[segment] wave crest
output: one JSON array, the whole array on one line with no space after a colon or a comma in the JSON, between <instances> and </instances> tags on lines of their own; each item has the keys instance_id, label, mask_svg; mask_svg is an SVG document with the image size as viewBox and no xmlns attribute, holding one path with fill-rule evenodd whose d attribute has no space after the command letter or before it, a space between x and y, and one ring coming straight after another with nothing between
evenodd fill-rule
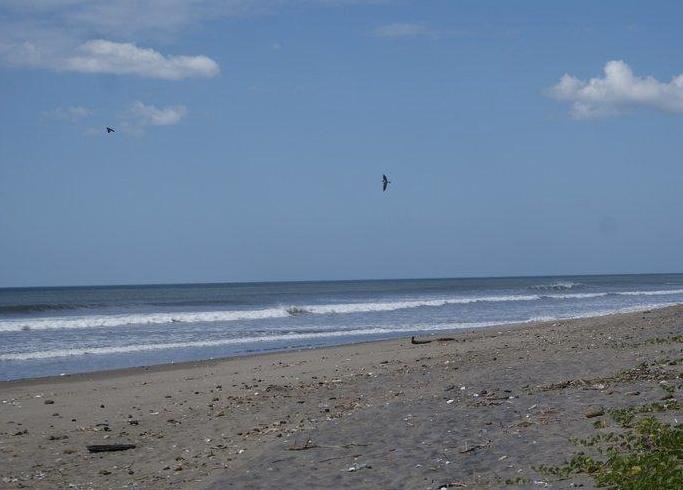
<instances>
[{"instance_id":1,"label":"wave crest","mask_svg":"<svg viewBox=\"0 0 683 490\"><path fill-rule=\"evenodd\" d=\"M577 288L580 288L584 286L583 284L570 281L558 281L556 282L543 284L533 285L529 286L528 289L533 290L538 290L542 291L546 290L557 291L564 291Z\"/></svg>"},{"instance_id":2,"label":"wave crest","mask_svg":"<svg viewBox=\"0 0 683 490\"><path fill-rule=\"evenodd\" d=\"M521 295L502 295L461 297L434 299L420 299L399 301L352 303L326 304L266 308L255 310L243 310L139 313L108 315L86 315L53 317L0 319L0 332L11 332L41 330L102 328L123 327L135 325L150 325L184 323L204 323L261 320L294 317L302 315L339 315L359 313L387 312L406 309L437 307L462 304L508 302L523 302L543 300L563 300L596 298L609 295L628 296L659 296L683 294L683 289L676 290L653 290L585 293L552 293Z\"/></svg>"},{"instance_id":3,"label":"wave crest","mask_svg":"<svg viewBox=\"0 0 683 490\"><path fill-rule=\"evenodd\" d=\"M301 307L292 306L286 309L286 310L289 315L293 316L297 316L306 314L310 314L312 312L305 308Z\"/></svg>"},{"instance_id":4,"label":"wave crest","mask_svg":"<svg viewBox=\"0 0 683 490\"><path fill-rule=\"evenodd\" d=\"M3 305L0 305L0 314L25 314L46 312L53 311L62 311L84 309L97 307L100 305L86 304L62 304L40 303L33 304Z\"/></svg>"}]
</instances>

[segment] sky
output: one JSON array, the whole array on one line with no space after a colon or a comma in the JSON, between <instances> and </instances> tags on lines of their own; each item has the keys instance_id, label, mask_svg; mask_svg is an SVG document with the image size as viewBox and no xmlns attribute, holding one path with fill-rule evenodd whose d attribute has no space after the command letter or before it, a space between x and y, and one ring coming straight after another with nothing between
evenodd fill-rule
<instances>
[{"instance_id":1,"label":"sky","mask_svg":"<svg viewBox=\"0 0 683 490\"><path fill-rule=\"evenodd\" d=\"M303 0L0 0L0 287L62 285L665 272L683 272L683 163L682 2L587 1ZM393 181L386 193L380 191L383 172Z\"/></svg>"}]
</instances>

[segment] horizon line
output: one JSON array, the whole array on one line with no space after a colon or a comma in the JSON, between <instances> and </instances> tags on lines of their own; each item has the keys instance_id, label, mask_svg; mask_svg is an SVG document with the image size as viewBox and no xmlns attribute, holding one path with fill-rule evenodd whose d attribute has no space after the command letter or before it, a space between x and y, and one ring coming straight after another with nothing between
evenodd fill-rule
<instances>
[{"instance_id":1,"label":"horizon line","mask_svg":"<svg viewBox=\"0 0 683 490\"><path fill-rule=\"evenodd\" d=\"M356 282L405 281L437 280L499 279L549 278L612 276L634 276L657 275L681 275L683 272L625 272L623 273L589 273L567 274L538 274L494 275L476 275L424 277L365 278L343 279L318 279L284 280L219 281L197 282L172 282L128 283L94 284L53 285L15 286L0 286L0 290L55 289L100 288L151 287L202 286L236 285L279 284L327 283Z\"/></svg>"}]
</instances>

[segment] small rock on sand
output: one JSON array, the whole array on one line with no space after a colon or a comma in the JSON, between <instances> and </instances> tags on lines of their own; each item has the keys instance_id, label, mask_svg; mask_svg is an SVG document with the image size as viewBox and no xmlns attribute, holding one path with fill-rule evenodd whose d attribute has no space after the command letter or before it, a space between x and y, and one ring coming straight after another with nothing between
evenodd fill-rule
<instances>
[{"instance_id":1,"label":"small rock on sand","mask_svg":"<svg viewBox=\"0 0 683 490\"><path fill-rule=\"evenodd\" d=\"M584 414L587 418L591 418L600 416L604 415L605 411L603 407L601 406L589 406L584 413Z\"/></svg>"}]
</instances>

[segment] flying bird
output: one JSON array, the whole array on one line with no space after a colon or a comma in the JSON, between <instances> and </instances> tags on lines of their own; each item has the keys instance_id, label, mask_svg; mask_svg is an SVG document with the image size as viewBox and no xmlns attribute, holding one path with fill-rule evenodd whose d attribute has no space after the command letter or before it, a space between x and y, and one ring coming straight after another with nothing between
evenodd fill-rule
<instances>
[{"instance_id":1,"label":"flying bird","mask_svg":"<svg viewBox=\"0 0 683 490\"><path fill-rule=\"evenodd\" d=\"M107 127L106 128L107 134L115 132L115 130L113 128Z\"/></svg>"},{"instance_id":2,"label":"flying bird","mask_svg":"<svg viewBox=\"0 0 683 490\"><path fill-rule=\"evenodd\" d=\"M389 184L392 182L388 180L387 176L383 174L382 178L382 182L383 186L382 185L383 191L383 192L387 190L388 184Z\"/></svg>"}]
</instances>

